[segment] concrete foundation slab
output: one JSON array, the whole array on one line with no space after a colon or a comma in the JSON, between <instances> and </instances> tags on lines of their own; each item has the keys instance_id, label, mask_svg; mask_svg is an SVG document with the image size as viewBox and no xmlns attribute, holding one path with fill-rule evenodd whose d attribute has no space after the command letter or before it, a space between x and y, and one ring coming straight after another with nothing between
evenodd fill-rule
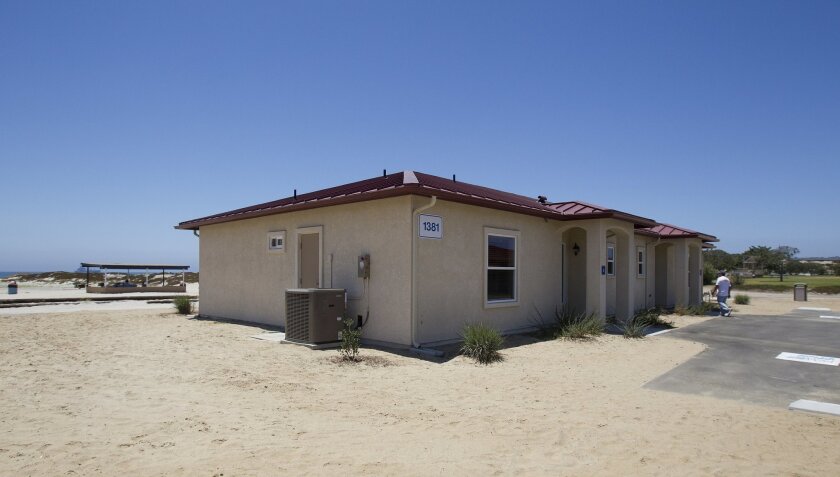
<instances>
[{"instance_id":1,"label":"concrete foundation slab","mask_svg":"<svg viewBox=\"0 0 840 477\"><path fill-rule=\"evenodd\" d=\"M268 341L281 342L285 340L285 333L279 332L272 332L270 333L264 333L250 336L253 338Z\"/></svg>"},{"instance_id":2,"label":"concrete foundation slab","mask_svg":"<svg viewBox=\"0 0 840 477\"><path fill-rule=\"evenodd\" d=\"M793 410L810 412L840 416L840 405L836 404L800 399L790 404L789 409Z\"/></svg>"}]
</instances>

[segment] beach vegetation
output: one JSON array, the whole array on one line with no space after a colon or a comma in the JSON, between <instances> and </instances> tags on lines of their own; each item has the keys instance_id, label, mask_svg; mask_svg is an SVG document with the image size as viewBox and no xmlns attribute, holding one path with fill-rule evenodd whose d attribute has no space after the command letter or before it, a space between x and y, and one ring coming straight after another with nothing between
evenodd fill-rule
<instances>
[{"instance_id":1,"label":"beach vegetation","mask_svg":"<svg viewBox=\"0 0 840 477\"><path fill-rule=\"evenodd\" d=\"M184 296L179 296L173 299L173 304L179 314L186 315L190 314L193 310L193 306L190 297Z\"/></svg>"},{"instance_id":2,"label":"beach vegetation","mask_svg":"<svg viewBox=\"0 0 840 477\"><path fill-rule=\"evenodd\" d=\"M651 326L650 320L650 316L646 314L638 314L625 321L619 323L619 327L621 328L624 338L631 339L637 339L644 338L646 330Z\"/></svg>"},{"instance_id":3,"label":"beach vegetation","mask_svg":"<svg viewBox=\"0 0 840 477\"><path fill-rule=\"evenodd\" d=\"M344 325L341 334L341 344L339 348L339 353L343 361L358 361L359 357L359 349L361 341L362 329L356 326L354 320L348 317L343 320Z\"/></svg>"},{"instance_id":4,"label":"beach vegetation","mask_svg":"<svg viewBox=\"0 0 840 477\"><path fill-rule=\"evenodd\" d=\"M674 314L681 316L706 316L711 312L719 310L718 306L714 303L704 302L699 304L691 306L679 305L674 309Z\"/></svg>"},{"instance_id":5,"label":"beach vegetation","mask_svg":"<svg viewBox=\"0 0 840 477\"><path fill-rule=\"evenodd\" d=\"M639 311L635 314L634 319L642 320L652 326L670 329L674 328L674 324L673 321L666 320L661 316L663 312L660 308L651 308Z\"/></svg>"},{"instance_id":6,"label":"beach vegetation","mask_svg":"<svg viewBox=\"0 0 840 477\"><path fill-rule=\"evenodd\" d=\"M504 339L499 331L482 323L475 324L466 324L462 332L463 344L461 350L462 354L482 364L489 364L503 359L499 351L503 345Z\"/></svg>"},{"instance_id":7,"label":"beach vegetation","mask_svg":"<svg viewBox=\"0 0 840 477\"><path fill-rule=\"evenodd\" d=\"M594 338L603 334L605 323L594 313L579 312L569 307L563 307L555 310L555 328L556 326L555 338L561 338L577 340Z\"/></svg>"}]
</instances>

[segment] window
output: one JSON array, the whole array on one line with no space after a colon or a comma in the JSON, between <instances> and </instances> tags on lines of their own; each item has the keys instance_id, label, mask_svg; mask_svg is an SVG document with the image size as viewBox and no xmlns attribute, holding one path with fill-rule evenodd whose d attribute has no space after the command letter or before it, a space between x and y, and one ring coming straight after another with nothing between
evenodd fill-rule
<instances>
[{"instance_id":1,"label":"window","mask_svg":"<svg viewBox=\"0 0 840 477\"><path fill-rule=\"evenodd\" d=\"M492 229L485 229L486 270L485 291L485 300L487 304L494 304L517 303L517 252L518 232Z\"/></svg>"},{"instance_id":2,"label":"window","mask_svg":"<svg viewBox=\"0 0 840 477\"><path fill-rule=\"evenodd\" d=\"M615 244L607 244L607 266L606 268L607 276L615 276Z\"/></svg>"},{"instance_id":3,"label":"window","mask_svg":"<svg viewBox=\"0 0 840 477\"><path fill-rule=\"evenodd\" d=\"M285 251L285 231L276 231L274 232L268 232L268 250L277 252L278 251Z\"/></svg>"},{"instance_id":4,"label":"window","mask_svg":"<svg viewBox=\"0 0 840 477\"><path fill-rule=\"evenodd\" d=\"M637 277L645 277L645 266L646 268L645 259L645 247L639 246L637 249Z\"/></svg>"}]
</instances>

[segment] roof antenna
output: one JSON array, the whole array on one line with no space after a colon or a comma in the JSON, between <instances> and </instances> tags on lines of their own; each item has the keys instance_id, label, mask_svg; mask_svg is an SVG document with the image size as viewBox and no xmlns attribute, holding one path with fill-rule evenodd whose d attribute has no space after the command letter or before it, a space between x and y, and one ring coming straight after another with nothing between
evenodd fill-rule
<instances>
[{"instance_id":1,"label":"roof antenna","mask_svg":"<svg viewBox=\"0 0 840 477\"><path fill-rule=\"evenodd\" d=\"M386 175L386 169L383 169L383 177L386 177L387 173Z\"/></svg>"},{"instance_id":2,"label":"roof antenna","mask_svg":"<svg viewBox=\"0 0 840 477\"><path fill-rule=\"evenodd\" d=\"M453 182L456 182L456 176L454 173L452 177Z\"/></svg>"},{"instance_id":3,"label":"roof antenna","mask_svg":"<svg viewBox=\"0 0 840 477\"><path fill-rule=\"evenodd\" d=\"M298 190L294 189L294 199L297 200L297 191Z\"/></svg>"}]
</instances>

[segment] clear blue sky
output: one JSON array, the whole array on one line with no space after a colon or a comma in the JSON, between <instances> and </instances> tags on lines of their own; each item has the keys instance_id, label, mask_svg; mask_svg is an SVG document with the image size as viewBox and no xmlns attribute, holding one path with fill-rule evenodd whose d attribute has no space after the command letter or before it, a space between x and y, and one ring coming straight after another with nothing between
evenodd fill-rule
<instances>
[{"instance_id":1,"label":"clear blue sky","mask_svg":"<svg viewBox=\"0 0 840 477\"><path fill-rule=\"evenodd\" d=\"M840 1L511 2L396 1L210 2L0 1L0 270L74 269L82 260L197 262L198 242L191 233L171 228L180 221L303 192L409 168L527 195L546 195L552 200L583 200L716 234L723 250L740 251L752 244L799 246L803 255L840 255L837 193L840 180Z\"/></svg>"}]
</instances>

